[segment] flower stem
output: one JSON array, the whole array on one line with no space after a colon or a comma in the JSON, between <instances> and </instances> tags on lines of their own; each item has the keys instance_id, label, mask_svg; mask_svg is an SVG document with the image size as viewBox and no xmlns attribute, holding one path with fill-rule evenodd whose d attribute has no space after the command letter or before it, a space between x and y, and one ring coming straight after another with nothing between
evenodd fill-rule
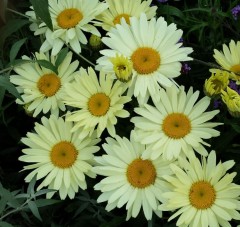
<instances>
[{"instance_id":1,"label":"flower stem","mask_svg":"<svg viewBox=\"0 0 240 227\"><path fill-rule=\"evenodd\" d=\"M236 75L240 76L240 73L234 72L233 72L230 70L225 69L220 66L213 63L207 62L205 62L201 60L197 59L193 59L193 61L194 61L203 65L204 65L214 68L222 70L227 72L236 74Z\"/></svg>"},{"instance_id":2,"label":"flower stem","mask_svg":"<svg viewBox=\"0 0 240 227\"><path fill-rule=\"evenodd\" d=\"M8 11L21 16L29 19L30 18L26 15L12 9L8 8L7 7L7 11Z\"/></svg>"}]
</instances>

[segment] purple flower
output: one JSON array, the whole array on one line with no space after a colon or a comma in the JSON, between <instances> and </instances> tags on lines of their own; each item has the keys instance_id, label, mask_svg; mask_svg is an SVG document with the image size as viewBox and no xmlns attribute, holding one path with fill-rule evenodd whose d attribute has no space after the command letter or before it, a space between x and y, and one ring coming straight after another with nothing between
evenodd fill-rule
<instances>
[{"instance_id":1,"label":"purple flower","mask_svg":"<svg viewBox=\"0 0 240 227\"><path fill-rule=\"evenodd\" d=\"M164 3L168 1L169 0L157 0L157 2L162 3Z\"/></svg>"},{"instance_id":2,"label":"purple flower","mask_svg":"<svg viewBox=\"0 0 240 227\"><path fill-rule=\"evenodd\" d=\"M216 109L222 106L222 101L220 100L214 100L213 107L214 108Z\"/></svg>"},{"instance_id":3,"label":"purple flower","mask_svg":"<svg viewBox=\"0 0 240 227\"><path fill-rule=\"evenodd\" d=\"M234 8L232 8L231 12L233 16L233 17L236 21L238 17L238 15L240 12L240 5L235 6Z\"/></svg>"},{"instance_id":4,"label":"purple flower","mask_svg":"<svg viewBox=\"0 0 240 227\"><path fill-rule=\"evenodd\" d=\"M239 94L240 94L240 89L239 89L237 84L236 83L236 82L231 80L229 84L228 85L228 86Z\"/></svg>"},{"instance_id":5,"label":"purple flower","mask_svg":"<svg viewBox=\"0 0 240 227\"><path fill-rule=\"evenodd\" d=\"M187 74L191 69L191 67L188 67L190 66L186 63L182 63L181 73L183 74Z\"/></svg>"}]
</instances>

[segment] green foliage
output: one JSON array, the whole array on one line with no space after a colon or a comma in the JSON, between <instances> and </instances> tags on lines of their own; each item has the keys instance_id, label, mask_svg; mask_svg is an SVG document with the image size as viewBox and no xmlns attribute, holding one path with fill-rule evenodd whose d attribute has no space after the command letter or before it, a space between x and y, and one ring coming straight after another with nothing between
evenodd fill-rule
<instances>
[{"instance_id":1,"label":"green foliage","mask_svg":"<svg viewBox=\"0 0 240 227\"><path fill-rule=\"evenodd\" d=\"M55 190L45 189L41 190L37 192L34 189L36 181L36 175L31 181L29 184L27 189L27 193L22 192L21 190L9 191L8 189L4 188L2 184L0 182L0 226L12 226L11 223L6 222L12 220L10 216L18 212L27 212L31 211L34 216L41 221L42 221L42 217L40 216L39 209L37 208L44 206L52 205L57 203L60 201L56 200L42 199L38 199L39 196L44 195L50 192L52 192Z\"/></svg>"},{"instance_id":2,"label":"green foliage","mask_svg":"<svg viewBox=\"0 0 240 227\"><path fill-rule=\"evenodd\" d=\"M33 6L35 12L38 17L42 19L43 23L44 21L46 25L52 30L53 28L52 23L49 12L48 7L48 0L30 0L30 1Z\"/></svg>"}]
</instances>

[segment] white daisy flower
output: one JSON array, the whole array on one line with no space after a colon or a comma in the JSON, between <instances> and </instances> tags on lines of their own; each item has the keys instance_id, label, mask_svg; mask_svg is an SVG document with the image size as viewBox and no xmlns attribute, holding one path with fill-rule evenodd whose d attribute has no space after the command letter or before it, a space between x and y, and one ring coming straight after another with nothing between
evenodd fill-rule
<instances>
[{"instance_id":1,"label":"white daisy flower","mask_svg":"<svg viewBox=\"0 0 240 227\"><path fill-rule=\"evenodd\" d=\"M143 1L141 0L120 0L122 1L116 0L106 0L106 1L110 7L98 16L97 15L97 19L103 22L102 24L103 30L104 28L107 32L108 31L117 24L120 24L121 20L121 18L124 18L129 25L130 21L129 18L133 16L134 16L138 18L140 17L141 13L145 13L147 17L148 20L152 18L156 15L157 6L150 6L152 2L152 0Z\"/></svg>"},{"instance_id":2,"label":"white daisy flower","mask_svg":"<svg viewBox=\"0 0 240 227\"><path fill-rule=\"evenodd\" d=\"M113 126L117 124L117 117L124 118L129 117L129 112L123 109L125 103L129 102L131 98L127 96L123 96L123 94L126 90L126 86L122 86L122 84L119 80L114 83L114 80L108 75L100 71L99 80L94 70L90 66L87 71L81 67L80 71L80 75L75 76L75 81L65 85L65 91L66 93L64 102L69 106L78 108L77 110L71 113L67 114L66 120L76 122L76 124L73 128L73 130L78 130L78 128L83 128L83 133L91 135L96 126L97 128L97 135L100 136L105 128L107 129L109 134L114 137L115 135L115 127Z\"/></svg>"},{"instance_id":3,"label":"white daisy flower","mask_svg":"<svg viewBox=\"0 0 240 227\"><path fill-rule=\"evenodd\" d=\"M14 68L17 75L11 75L10 80L13 84L17 85L17 89L21 96L24 102L18 99L16 102L23 105L27 104L27 110L31 112L33 111L34 118L42 112L45 114L49 112L58 116L59 114L59 110L65 111L66 109L64 104L62 100L63 90L62 88L65 83L69 82L74 79L75 71L80 63L77 60L71 63L73 53L69 52L58 68L58 74L57 74L49 69L45 68L37 63L31 62L23 64ZM49 61L55 65L56 57L46 55L42 53L36 53L36 60L44 60ZM33 60L25 56L24 59Z\"/></svg>"},{"instance_id":4,"label":"white daisy flower","mask_svg":"<svg viewBox=\"0 0 240 227\"><path fill-rule=\"evenodd\" d=\"M170 162L162 159L161 157L155 160L145 159L142 157L142 153L146 150L146 146L135 141L132 132L130 138L130 140L116 136L116 139L108 138L105 140L108 142L102 145L107 154L103 155L100 157L94 157L97 163L95 167L93 167L93 171L98 174L104 176L104 179L102 180L94 186L95 190L100 190L102 193L97 200L98 203L107 201L106 211L109 211L115 208L122 208L126 203L127 216L127 220L131 217L137 217L142 207L145 216L147 220L152 220L152 213L155 212L160 218L163 214L157 210L158 205L163 202L162 193L170 190L167 182L163 180L164 174L168 176L172 174L169 167Z\"/></svg>"},{"instance_id":5,"label":"white daisy flower","mask_svg":"<svg viewBox=\"0 0 240 227\"><path fill-rule=\"evenodd\" d=\"M191 155L193 152L192 148L202 155L206 156L208 153L203 145L211 146L209 144L203 141L203 139L210 139L208 138L219 136L220 132L212 128L221 124L219 123L207 122L211 119L219 112L219 110L209 111L205 112L210 103L210 98L206 96L197 102L199 91L193 92L193 88L190 88L186 95L183 85L179 89L175 86L165 89L167 90L161 89L157 95L160 97L160 101L154 101L155 107L154 107L146 103L143 107L135 108L135 112L142 117L133 117L131 120L135 125L139 141L144 144L148 144L152 146L152 150L144 153L143 158L151 157L153 160L161 155L165 158L169 160L180 157L178 155Z\"/></svg>"},{"instance_id":6,"label":"white daisy flower","mask_svg":"<svg viewBox=\"0 0 240 227\"><path fill-rule=\"evenodd\" d=\"M90 137L79 139L79 135L80 131L74 132L70 132L73 126L72 122L66 122L61 118L51 115L49 119L45 117L41 118L42 124L36 123L34 128L36 132L28 132L26 137L22 138L22 142L29 147L21 151L25 154L21 156L20 155L19 160L27 163L34 163L29 165L24 166L23 170L34 170L26 176L25 181L29 183L36 174L38 180L43 179L42 183L38 186L37 190L39 190L43 187L47 187L51 189L59 190L60 198L64 199L68 196L72 199L78 191L79 187L83 189L87 188L85 177L85 175L92 177L96 176L91 170L94 155L92 155L100 149L96 145L100 140L96 138L96 134L94 134ZM49 198L54 194L48 192L47 197Z\"/></svg>"},{"instance_id":7,"label":"white daisy flower","mask_svg":"<svg viewBox=\"0 0 240 227\"><path fill-rule=\"evenodd\" d=\"M182 30L177 30L176 25L172 23L168 26L163 17L156 19L152 18L149 22L145 14L141 14L140 18L132 17L130 19L130 25L127 24L125 20L121 19L121 24L117 24L116 28L112 28L108 33L109 37L103 37L102 39L103 43L110 48L99 52L104 55L97 60L98 65L97 65L96 69L103 69L104 71L114 73L113 64L111 60L114 57L118 55L122 55L130 59L133 64L133 78L129 90L129 94L134 94L140 103L148 99L149 95L153 98L159 90L159 85L170 87L175 81L172 79L180 75L181 67L181 61L193 60L188 55L193 51L192 48L186 47L181 47L182 43L178 42L182 35Z\"/></svg>"},{"instance_id":8,"label":"white daisy flower","mask_svg":"<svg viewBox=\"0 0 240 227\"><path fill-rule=\"evenodd\" d=\"M92 25L89 23L93 22L97 15L103 12L108 6L106 3L102 3L97 0L59 0L50 0L49 3L49 10L53 25L53 32L48 28L45 34L46 38L45 42L41 46L40 50L44 52L48 51L52 48L52 55L56 55L61 49L65 43L70 45L70 46L75 52L80 53L81 51L81 44L87 44L87 39L84 32L88 32L96 35L101 36L98 30Z\"/></svg>"},{"instance_id":9,"label":"white daisy flower","mask_svg":"<svg viewBox=\"0 0 240 227\"><path fill-rule=\"evenodd\" d=\"M235 74L236 73L240 73L240 41L234 42L232 39L229 44L229 48L226 44L223 44L223 51L219 51L215 49L214 48L214 53L213 57L214 57L217 63L225 69L233 72L230 78L236 80L239 85L240 83L240 76ZM209 71L215 72L216 70L217 69L212 69Z\"/></svg>"},{"instance_id":10,"label":"white daisy flower","mask_svg":"<svg viewBox=\"0 0 240 227\"><path fill-rule=\"evenodd\" d=\"M236 175L236 173L226 173L234 164L234 160L216 164L216 155L213 150L209 155L207 160L203 156L201 164L197 158L193 156L189 161L185 160L181 160L182 168L174 164L169 165L176 176L168 176L164 177L168 182L172 184L173 188L170 192L163 193L163 196L168 199L167 202L159 206L159 210L170 211L176 211L168 220L170 221L180 215L176 224L178 226L184 227L191 226L217 227L221 226L226 227L231 227L230 220L235 219L240 220L240 213L236 210L240 210L240 186L232 183L233 179Z\"/></svg>"}]
</instances>

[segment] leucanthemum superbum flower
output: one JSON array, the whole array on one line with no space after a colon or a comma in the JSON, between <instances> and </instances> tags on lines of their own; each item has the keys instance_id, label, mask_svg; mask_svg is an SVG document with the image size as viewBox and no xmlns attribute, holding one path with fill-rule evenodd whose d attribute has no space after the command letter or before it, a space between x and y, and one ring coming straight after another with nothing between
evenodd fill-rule
<instances>
[{"instance_id":1,"label":"leucanthemum superbum flower","mask_svg":"<svg viewBox=\"0 0 240 227\"><path fill-rule=\"evenodd\" d=\"M110 211L116 208L120 208L126 205L127 215L127 220L133 217L137 217L142 207L146 219L151 221L153 212L157 214L160 218L162 215L161 211L157 210L158 205L163 202L162 199L162 193L170 190L167 182L163 180L163 175L171 175L172 173L169 167L170 162L162 159L161 157L155 160L145 159L141 156L147 147L135 141L132 130L130 137L130 140L125 137L121 138L117 135L115 139L109 137L105 140L108 142L103 144L103 149L107 152L100 157L95 157L96 164L92 171L105 177L93 187L96 190L100 190L102 193L97 200L98 203L107 202L106 210Z\"/></svg>"},{"instance_id":2,"label":"leucanthemum superbum flower","mask_svg":"<svg viewBox=\"0 0 240 227\"><path fill-rule=\"evenodd\" d=\"M180 167L172 163L170 166L175 175L163 177L174 187L171 191L162 194L167 200L167 202L159 206L159 209L165 211L172 211L176 212L168 219L169 221L180 215L176 224L178 226L183 227L192 226L217 227L221 226L226 227L231 227L229 221L233 219L240 220L240 213L237 211L240 210L240 203L239 199L240 193L240 186L232 182L237 173L227 173L228 170L234 166L234 160L216 163L216 155L214 151L211 151L207 159L204 156L201 163L194 155L188 160L179 160Z\"/></svg>"},{"instance_id":3,"label":"leucanthemum superbum flower","mask_svg":"<svg viewBox=\"0 0 240 227\"><path fill-rule=\"evenodd\" d=\"M222 100L226 105L229 112L233 117L235 117L239 118L240 116L240 96L238 92L234 90L229 87L227 87L226 91L223 91L222 89L221 96Z\"/></svg>"},{"instance_id":4,"label":"leucanthemum superbum flower","mask_svg":"<svg viewBox=\"0 0 240 227\"><path fill-rule=\"evenodd\" d=\"M75 52L80 53L81 51L81 44L87 44L87 39L84 32L88 32L98 36L102 36L101 35L95 26L89 23L93 23L96 18L96 16L103 12L108 6L106 3L99 2L99 0L67 0L69 1L61 0L50 0L49 3L49 10L52 21L53 27L53 32L48 28L45 34L46 38L40 49L40 50L44 52L52 49L52 55L56 55L61 49L65 43L70 45L70 46Z\"/></svg>"},{"instance_id":5,"label":"leucanthemum superbum flower","mask_svg":"<svg viewBox=\"0 0 240 227\"><path fill-rule=\"evenodd\" d=\"M42 179L42 183L36 188L39 190L44 187L46 187L59 191L60 198L63 200L68 196L72 200L80 188L85 190L87 187L85 176L94 177L97 175L92 172L92 164L94 155L99 149L99 147L95 145L101 140L96 138L96 133L92 134L92 136L79 139L79 134L81 131L72 132L73 123L64 121L64 119L60 117L59 118L52 114L49 119L42 117L41 124L35 122L35 132L28 132L26 137L25 137L20 140L29 147L22 150L24 155L20 156L18 160L28 163L33 163L23 167L23 170L32 170L32 172L26 176L25 181L29 183L36 174L36 179L38 180ZM47 193L48 198L52 197L53 193Z\"/></svg>"},{"instance_id":6,"label":"leucanthemum superbum flower","mask_svg":"<svg viewBox=\"0 0 240 227\"><path fill-rule=\"evenodd\" d=\"M31 62L25 63L15 67L14 71L18 74L10 76L10 80L13 84L17 86L17 90L21 95L23 102L17 98L16 102L23 105L27 104L27 110L33 113L33 117L35 117L41 113L45 114L49 112L58 116L59 114L59 110L63 111L67 110L62 100L63 90L63 85L73 80L79 63L76 59L73 63L72 61L72 53L69 51L65 58L59 66L57 74L51 70L42 66L36 62ZM35 60L43 60L51 62L54 65L57 58L43 53L35 53ZM24 55L23 59L31 61L35 61Z\"/></svg>"},{"instance_id":7,"label":"leucanthemum superbum flower","mask_svg":"<svg viewBox=\"0 0 240 227\"><path fill-rule=\"evenodd\" d=\"M158 92L160 85L168 87L173 85L176 82L172 79L180 75L182 61L192 60L193 59L187 56L193 51L192 48L186 47L181 47L183 44L178 42L182 35L182 30L177 30L176 25L172 23L168 26L163 17L156 19L152 18L149 22L145 14L141 14L140 18L132 17L130 19L130 26L125 20L121 19L121 24L118 24L108 32L108 37L103 37L102 39L103 43L110 48L99 52L104 55L97 60L98 65L96 67L97 70L103 70L114 74L113 65L110 59L118 55L123 55L133 62L133 77L129 87L129 95L135 94L134 95L140 103L146 102L149 96L157 98L156 93Z\"/></svg>"},{"instance_id":8,"label":"leucanthemum superbum flower","mask_svg":"<svg viewBox=\"0 0 240 227\"><path fill-rule=\"evenodd\" d=\"M157 6L150 6L152 1L152 0L120 0L122 1L116 0L106 0L109 6L109 8L99 15L97 18L100 21L102 21L102 28L108 31L117 24L120 24L122 18L124 18L129 25L130 21L130 17L134 16L138 18L140 17L141 13L145 13L147 17L148 20L152 18L156 15Z\"/></svg>"},{"instance_id":9,"label":"leucanthemum superbum flower","mask_svg":"<svg viewBox=\"0 0 240 227\"><path fill-rule=\"evenodd\" d=\"M240 76L234 73L236 73L240 73L240 41L234 42L236 41L231 40L228 47L226 44L223 44L223 51L221 51L214 49L214 53L213 57L214 57L217 63L225 69L230 71L233 72L231 75L230 73L230 79L232 79L236 80L239 85L240 83ZM213 72L217 69L211 69L212 73Z\"/></svg>"},{"instance_id":10,"label":"leucanthemum superbum flower","mask_svg":"<svg viewBox=\"0 0 240 227\"><path fill-rule=\"evenodd\" d=\"M226 89L229 83L229 72L220 70L217 70L211 74L210 78L206 79L204 85L204 92L207 96L211 97L216 96L221 94L221 91Z\"/></svg>"},{"instance_id":11,"label":"leucanthemum superbum flower","mask_svg":"<svg viewBox=\"0 0 240 227\"><path fill-rule=\"evenodd\" d=\"M97 131L97 135L100 136L106 127L109 134L114 137L115 135L115 124L117 124L117 117L124 118L129 117L129 112L124 109L124 104L130 101L131 98L122 94L126 91L126 86L123 86L121 82L119 81L114 82L114 81L110 76L105 73L101 71L99 75L99 80L93 68L89 67L87 71L81 67L79 75L75 76L75 81L71 82L73 83L66 84L65 89L66 94L64 100L65 104L72 107L76 108L78 109L66 115L66 120L76 122L76 124L73 128L73 130L78 130L78 128L82 128L83 133L91 135L96 126Z\"/></svg>"},{"instance_id":12,"label":"leucanthemum superbum flower","mask_svg":"<svg viewBox=\"0 0 240 227\"><path fill-rule=\"evenodd\" d=\"M183 85L179 88L172 86L165 90L162 88L157 95L160 97L160 101L154 101L155 107L147 104L141 107L135 108L135 112L140 115L132 118L131 120L135 125L136 134L138 135L138 140L142 143L151 145L151 150L144 152L143 157L146 158L151 157L153 160L161 155L166 159L171 160L180 156L187 156L193 154L194 150L202 155L206 156L208 153L203 145L211 146L203 140L208 138L219 136L220 132L212 128L222 124L220 123L207 122L211 119L219 112L219 110L209 111L205 112L210 103L210 98L206 96L197 102L199 95L199 91L193 92L192 86L186 94Z\"/></svg>"}]
</instances>

